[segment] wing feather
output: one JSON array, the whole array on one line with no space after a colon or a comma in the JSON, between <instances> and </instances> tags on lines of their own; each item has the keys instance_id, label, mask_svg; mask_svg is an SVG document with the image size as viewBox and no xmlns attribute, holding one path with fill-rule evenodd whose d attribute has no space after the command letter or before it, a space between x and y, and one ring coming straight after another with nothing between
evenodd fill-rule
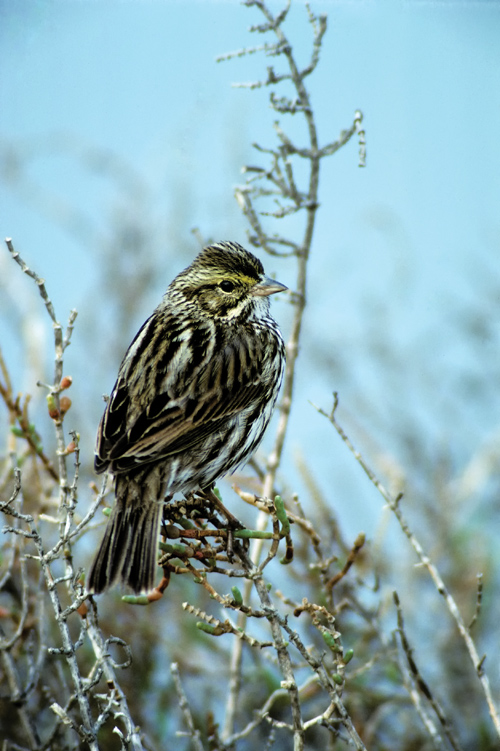
<instances>
[{"instance_id":1,"label":"wing feather","mask_svg":"<svg viewBox=\"0 0 500 751\"><path fill-rule=\"evenodd\" d=\"M165 374L162 388L151 388L145 377L142 363L148 361L149 344L137 357L137 352L132 352L133 360L125 358L116 384L102 419L98 435L95 466L97 471L103 471L108 467L115 472L126 471L142 464L164 459L187 450L193 451L210 435L222 430L234 416L256 402L271 386L268 373L262 373L259 366L260 359L255 356L255 330L252 336L232 334L229 341L218 340L214 348L213 330L197 328L196 337L196 351L204 353L201 358L193 352L190 357L179 357L161 365ZM263 327L260 331L260 346L277 348L274 334ZM166 340L164 327L161 344L166 352L174 350L171 342ZM191 347L192 343L184 336L185 347ZM146 324L157 328L150 320ZM248 349L248 342L252 342L252 350ZM156 336L156 348L160 342Z\"/></svg>"}]
</instances>

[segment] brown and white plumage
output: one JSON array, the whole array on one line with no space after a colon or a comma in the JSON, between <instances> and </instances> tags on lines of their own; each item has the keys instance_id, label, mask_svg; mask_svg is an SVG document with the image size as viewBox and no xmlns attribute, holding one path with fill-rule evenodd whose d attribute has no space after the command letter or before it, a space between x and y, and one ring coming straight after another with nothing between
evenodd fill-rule
<instances>
[{"instance_id":1,"label":"brown and white plumage","mask_svg":"<svg viewBox=\"0 0 500 751\"><path fill-rule=\"evenodd\" d=\"M151 589L154 582L157 542L161 520L162 501L165 493L186 492L207 487L217 479L231 472L251 455L260 442L273 410L283 375L285 356L283 340L276 323L269 313L269 295L286 289L283 285L267 278L258 259L236 243L225 242L209 246L169 286L160 304L138 333L127 351L99 427L96 450L95 467L98 473L109 469L116 477L116 501L101 545L89 574L88 590L97 594L120 580L137 592Z\"/></svg>"}]
</instances>

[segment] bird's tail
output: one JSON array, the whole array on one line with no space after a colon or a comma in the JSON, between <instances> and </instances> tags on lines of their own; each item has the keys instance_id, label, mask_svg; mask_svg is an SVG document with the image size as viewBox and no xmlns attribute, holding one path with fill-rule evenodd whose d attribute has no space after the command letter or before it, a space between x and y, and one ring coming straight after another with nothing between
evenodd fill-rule
<instances>
[{"instance_id":1,"label":"bird's tail","mask_svg":"<svg viewBox=\"0 0 500 751\"><path fill-rule=\"evenodd\" d=\"M118 583L131 588L134 593L146 593L154 588L157 563L158 540L162 515L162 501L164 490L160 468L154 465L148 469L116 476L115 493L116 499L101 544L90 569L87 581L87 590L91 593L98 594Z\"/></svg>"}]
</instances>

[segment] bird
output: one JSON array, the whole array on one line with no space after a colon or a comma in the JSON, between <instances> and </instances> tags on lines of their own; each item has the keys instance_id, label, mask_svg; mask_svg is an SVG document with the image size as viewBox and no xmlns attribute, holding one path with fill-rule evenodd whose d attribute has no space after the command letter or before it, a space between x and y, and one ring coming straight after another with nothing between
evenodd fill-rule
<instances>
[{"instance_id":1,"label":"bird","mask_svg":"<svg viewBox=\"0 0 500 751\"><path fill-rule=\"evenodd\" d=\"M173 279L156 309L136 334L122 361L98 429L94 464L96 473L111 472L115 480L115 501L99 548L90 567L87 583L88 594L98 594L118 584L130 589L136 594L150 592L154 587L158 555L158 545L165 498L211 488L216 481L245 463L257 448L273 413L285 370L285 345L280 329L271 314L269 296L287 290L287 286L266 276L261 261L237 242L225 241L205 246L189 266Z\"/></svg>"}]
</instances>

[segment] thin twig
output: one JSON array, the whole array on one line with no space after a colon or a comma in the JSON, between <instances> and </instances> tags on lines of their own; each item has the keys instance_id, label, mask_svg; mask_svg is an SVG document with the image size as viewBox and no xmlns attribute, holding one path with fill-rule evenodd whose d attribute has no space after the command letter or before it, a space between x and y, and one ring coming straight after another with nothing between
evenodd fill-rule
<instances>
[{"instance_id":1,"label":"thin twig","mask_svg":"<svg viewBox=\"0 0 500 751\"><path fill-rule=\"evenodd\" d=\"M274 16L263 0L249 0L245 4L249 7L255 6L264 16L265 22L250 29L259 33L272 32L275 36L275 45L265 45L263 51L278 57L285 57L287 66L286 73L276 74L273 68L269 66L267 80L246 85L250 88L269 86L273 87L286 80L292 83L297 97L293 100L283 97L278 98L272 89L270 96L270 104L278 114L293 114L299 111L305 119L308 135L308 145L305 149L294 145L279 123L274 124L279 143L278 149L256 148L270 156L272 165L269 170L249 170L251 174L246 186L237 188L235 196L255 235L251 240L271 254L275 254L274 245L283 244L293 249L297 264L295 290L293 295L294 311L291 329L287 344L287 360L277 428L273 446L267 460L266 472L262 482L262 497L272 498L277 472L281 461L289 420L294 388L296 367L307 289L307 269L319 201L318 197L320 162L347 142L357 129L356 123L343 134L335 146L331 145L323 151L319 147L316 125L310 99L304 80L318 65L322 40L327 28L326 16L317 17L307 8L310 23L315 34L310 64L302 70L297 65L291 44L282 27L290 7L289 2L280 14ZM298 243L276 235L271 236L264 230L253 201L276 193L286 201L270 214L278 219L298 210L306 210L307 216L302 241ZM232 735L241 679L242 643L236 643L232 654L230 687L226 708L226 717L223 734L224 738ZM306 191L298 190L289 155L296 155L309 161L309 173ZM262 543L256 540L252 549L252 560L257 563L261 557ZM264 529L267 523L267 514L260 514L256 529ZM254 177L267 181L272 190L254 182ZM250 581L245 587L244 600L249 599L251 587ZM245 616L242 612L237 625L244 630ZM245 54L243 50L220 59L227 59ZM296 741L300 746L302 730L297 730ZM249 53L259 50L252 48Z\"/></svg>"},{"instance_id":2,"label":"thin twig","mask_svg":"<svg viewBox=\"0 0 500 751\"><path fill-rule=\"evenodd\" d=\"M200 731L196 729L189 704L181 682L178 664L176 663L171 663L170 670L173 678L174 684L178 698L180 708L189 732L195 751L204 751L202 741L201 743Z\"/></svg>"},{"instance_id":3,"label":"thin twig","mask_svg":"<svg viewBox=\"0 0 500 751\"><path fill-rule=\"evenodd\" d=\"M111 715L125 728L125 735L116 725L114 731L122 738L122 747L142 751L143 747L136 724L132 719L125 696L118 683L115 668L129 665L129 659L122 665L116 665L109 654L109 644L113 641L128 650L124 642L113 637L105 640L97 625L95 608L91 604L90 609L85 605L86 595L79 580L80 572L74 570L71 543L85 528L92 518L105 493L105 478L100 492L89 510L79 524L74 525L79 475L79 450L77 433L72 433L71 453L67 452L62 413L59 407L59 393L71 384L71 379L63 377L63 355L71 339L76 312L71 311L64 336L45 286L44 280L31 270L15 250L11 240L7 240L8 249L23 271L35 281L53 325L55 354L54 383L48 387L51 400L49 411L56 434L58 462L58 472L51 475L59 482L59 538L57 543L47 552L35 516L23 513L18 497L22 500L22 487L15 451L10 452L16 486L10 500L1 504L1 509L19 522L18 526L7 530L33 544L37 555L25 553L20 559L23 586L30 586L25 567L26 558L37 560L44 581L61 639L61 646L41 649L35 670L40 674L45 654L63 657L69 669L72 685L71 691L57 662L63 695L69 698L63 703L53 699L51 705L56 721L50 737L54 737L58 728L72 728L91 751L98 751L97 731ZM112 686L99 717L94 721L90 704L90 689L103 675ZM97 658L89 679L83 676L77 655L88 636ZM44 625L46 619L42 613L44 596L41 592L37 599L40 605L39 627L41 644L47 643ZM80 615L80 632L77 638L73 639L68 620L77 610ZM64 575L54 578L51 566L56 559L63 559ZM71 603L64 608L58 589L61 583L67 587ZM74 456L74 473L70 483L67 468L67 456ZM79 717L76 721L71 714L74 703L78 703ZM68 748L77 748L73 736L66 743ZM11 390L10 384L4 375L5 388ZM30 600L27 593L23 598L23 602ZM43 460L39 449L35 452ZM18 625L24 624L22 615ZM26 420L25 408L22 414Z\"/></svg>"},{"instance_id":4,"label":"thin twig","mask_svg":"<svg viewBox=\"0 0 500 751\"><path fill-rule=\"evenodd\" d=\"M474 642L457 605L442 579L436 566L427 555L419 541L411 531L401 510L400 504L401 496L394 497L387 491L363 457L354 446L335 417L338 404L338 396L335 392L333 406L330 414L314 405L318 412L328 419L372 483L377 489L398 521L401 528L414 550L421 564L428 572L438 592L442 597L455 623L459 633L465 644L476 674L480 682L487 702L488 710L498 736L500 737L500 714L493 697L488 677L484 669L484 658L480 657Z\"/></svg>"},{"instance_id":5,"label":"thin twig","mask_svg":"<svg viewBox=\"0 0 500 751\"><path fill-rule=\"evenodd\" d=\"M446 716L442 707L432 693L428 684L424 679L418 667L406 633L402 608L397 592L393 591L393 598L397 611L398 632L402 648L406 657L413 684L408 682L408 688L410 695L425 726L436 747L443 748L444 745L434 724L420 701L420 693L426 698L437 717L448 741L455 751L461 751L461 747Z\"/></svg>"}]
</instances>

